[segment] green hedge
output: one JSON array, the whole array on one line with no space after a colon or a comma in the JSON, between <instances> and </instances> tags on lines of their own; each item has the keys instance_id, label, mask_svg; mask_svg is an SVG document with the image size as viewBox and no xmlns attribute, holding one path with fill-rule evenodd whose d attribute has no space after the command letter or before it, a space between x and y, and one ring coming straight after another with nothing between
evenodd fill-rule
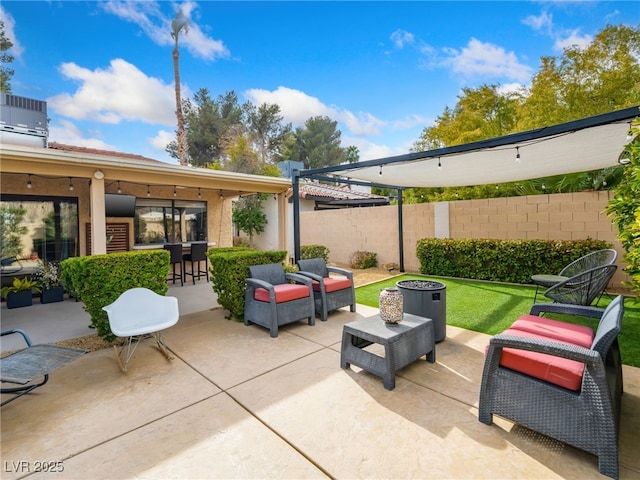
<instances>
[{"instance_id":1,"label":"green hedge","mask_svg":"<svg viewBox=\"0 0 640 480\"><path fill-rule=\"evenodd\" d=\"M558 273L568 264L580 257L594 251L613 247L608 242L592 239L569 241L468 239L427 239L418 240L416 253L419 260L421 273L429 275L455 277L513 283L530 284L532 275L543 273Z\"/></svg>"},{"instance_id":2,"label":"green hedge","mask_svg":"<svg viewBox=\"0 0 640 480\"><path fill-rule=\"evenodd\" d=\"M213 290L217 293L217 301L219 305L229 311L229 318L233 317L239 320L243 320L244 310L245 280L249 275L249 266L283 262L287 256L287 251L261 251L240 247L232 247L230 248L217 248L207 251L211 266L211 277Z\"/></svg>"},{"instance_id":3,"label":"green hedge","mask_svg":"<svg viewBox=\"0 0 640 480\"><path fill-rule=\"evenodd\" d=\"M165 250L150 250L107 254L69 258L61 262L61 276L66 289L80 301L84 303L84 309L91 315L91 325L96 328L97 334L111 343L116 338L110 330L107 314L101 308L112 303L124 292L129 289L139 287L147 288L161 295L166 294L168 287L166 280L169 272L170 260L170 253Z\"/></svg>"},{"instance_id":4,"label":"green hedge","mask_svg":"<svg viewBox=\"0 0 640 480\"><path fill-rule=\"evenodd\" d=\"M309 259L320 258L324 259L325 263L328 263L329 253L330 251L328 247L322 245L314 244L309 245L301 245L300 250L300 259Z\"/></svg>"}]
</instances>

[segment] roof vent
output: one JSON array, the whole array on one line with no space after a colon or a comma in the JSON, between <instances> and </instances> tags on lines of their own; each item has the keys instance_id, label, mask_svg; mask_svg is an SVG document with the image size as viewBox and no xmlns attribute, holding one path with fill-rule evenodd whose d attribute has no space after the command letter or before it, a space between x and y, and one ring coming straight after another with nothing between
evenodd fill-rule
<instances>
[{"instance_id":1,"label":"roof vent","mask_svg":"<svg viewBox=\"0 0 640 480\"><path fill-rule=\"evenodd\" d=\"M45 101L38 100L14 95L10 94L2 93L0 100L0 142L7 144L14 144L39 147L46 147L48 135L47 118L47 105Z\"/></svg>"}]
</instances>

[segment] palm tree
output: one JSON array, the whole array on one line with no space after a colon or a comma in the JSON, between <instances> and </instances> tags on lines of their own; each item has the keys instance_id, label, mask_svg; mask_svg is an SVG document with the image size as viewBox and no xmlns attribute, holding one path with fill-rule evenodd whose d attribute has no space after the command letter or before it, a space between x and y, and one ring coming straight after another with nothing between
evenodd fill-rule
<instances>
[{"instance_id":1,"label":"palm tree","mask_svg":"<svg viewBox=\"0 0 640 480\"><path fill-rule=\"evenodd\" d=\"M181 8L171 23L172 30L171 35L175 41L175 45L173 51L174 77L176 101L176 111L178 128L177 129L177 152L180 165L187 165L187 146L186 137L184 129L184 122L181 101L179 65L179 54L178 43L180 31L188 32L188 20L184 15Z\"/></svg>"}]
</instances>

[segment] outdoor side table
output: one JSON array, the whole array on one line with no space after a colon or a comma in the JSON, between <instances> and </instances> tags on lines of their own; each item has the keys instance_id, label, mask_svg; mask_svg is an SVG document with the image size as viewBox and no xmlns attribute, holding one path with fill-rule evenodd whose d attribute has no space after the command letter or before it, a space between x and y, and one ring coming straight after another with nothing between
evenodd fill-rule
<instances>
[{"instance_id":1,"label":"outdoor side table","mask_svg":"<svg viewBox=\"0 0 640 480\"><path fill-rule=\"evenodd\" d=\"M432 363L436 362L436 355L433 323L431 319L421 317L411 314L404 313L402 322L395 324L385 323L378 315L345 324L343 330L341 353L341 368L348 369L353 364L375 375L382 377L384 387L392 391L395 387L395 373L422 356L426 354L426 360ZM364 349L373 343L380 344L384 347L384 358Z\"/></svg>"}]
</instances>

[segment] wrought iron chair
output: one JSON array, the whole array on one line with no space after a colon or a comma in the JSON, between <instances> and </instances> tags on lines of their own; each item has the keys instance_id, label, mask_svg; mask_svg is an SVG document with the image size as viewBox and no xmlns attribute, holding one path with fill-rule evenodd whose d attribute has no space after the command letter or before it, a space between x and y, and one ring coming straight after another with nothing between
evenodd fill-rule
<instances>
[{"instance_id":1,"label":"wrought iron chair","mask_svg":"<svg viewBox=\"0 0 640 480\"><path fill-rule=\"evenodd\" d=\"M172 267L172 271L168 273L170 274L166 281L172 280L174 285L177 279L181 280L180 281L182 287L184 283L183 253L182 250L182 244L178 243L168 243L164 244L164 248L170 252L170 266ZM176 265L180 265L180 269L179 274L176 270Z\"/></svg>"},{"instance_id":2,"label":"wrought iron chair","mask_svg":"<svg viewBox=\"0 0 640 480\"><path fill-rule=\"evenodd\" d=\"M605 310L592 307L548 303L535 305L537 315L543 311L599 318L598 328L589 346L584 345L584 339L577 341L572 332L576 326L570 323L562 332L562 322L549 323L549 319L537 330L538 334L514 325L506 331L492 338L488 348L482 377L479 400L479 421L491 426L495 414L530 429L598 456L600 473L618 479L618 430L622 389L622 375L617 337L620 330L624 309L623 296L617 296ZM559 385L570 378L575 386Z\"/></svg>"},{"instance_id":3,"label":"wrought iron chair","mask_svg":"<svg viewBox=\"0 0 640 480\"><path fill-rule=\"evenodd\" d=\"M316 315L320 316L321 321L326 321L328 317L328 312L349 305L351 313L356 311L355 291L352 272L338 267L327 266L325 262L322 258L313 259L301 260L297 262L300 274L308 277L313 280L313 291ZM330 276L331 273L339 274L339 276Z\"/></svg>"},{"instance_id":4,"label":"wrought iron chair","mask_svg":"<svg viewBox=\"0 0 640 480\"><path fill-rule=\"evenodd\" d=\"M208 245L206 242L192 242L189 253L183 255L183 263L182 267L186 281L186 276L191 276L194 284L196 279L200 279L201 275L205 276L207 282L209 282L208 269L208 259L207 255ZM191 270L187 271L185 267L187 262L191 262ZM201 262L205 261L205 269L201 270Z\"/></svg>"},{"instance_id":5,"label":"wrought iron chair","mask_svg":"<svg viewBox=\"0 0 640 480\"><path fill-rule=\"evenodd\" d=\"M20 329L12 329L1 332L0 336L18 334L22 336L26 344L26 348L0 359L0 382L5 383L11 383L21 385L17 387L2 387L0 393L13 395L0 403L2 406L42 386L48 382L50 372L84 355L87 351L78 349L65 347L49 344L32 345L30 338L26 332ZM36 383L31 383L37 379Z\"/></svg>"},{"instance_id":6,"label":"wrought iron chair","mask_svg":"<svg viewBox=\"0 0 640 480\"><path fill-rule=\"evenodd\" d=\"M310 326L315 325L314 304L310 278L297 274L285 272L282 263L249 266L250 277L246 279L244 322L247 326L253 323L269 329L271 337L278 337L278 327L307 318Z\"/></svg>"},{"instance_id":7,"label":"wrought iron chair","mask_svg":"<svg viewBox=\"0 0 640 480\"><path fill-rule=\"evenodd\" d=\"M536 303L538 291L540 287L547 289L569 278L596 267L606 265L614 264L617 257L617 252L613 249L602 249L583 256L572 262L566 266L556 275L537 274L532 276L532 281L536 286L536 290L534 298L534 304Z\"/></svg>"},{"instance_id":8,"label":"wrought iron chair","mask_svg":"<svg viewBox=\"0 0 640 480\"><path fill-rule=\"evenodd\" d=\"M176 324L179 318L178 301L176 297L169 297L160 295L146 288L132 288L121 294L115 302L102 308L107 312L111 331L114 335L128 339L120 349L114 345L117 361L123 373L127 372L128 364L141 340L151 335L156 341L157 348L171 361L172 357L161 335L161 331L166 329ZM121 360L124 352L124 362Z\"/></svg>"},{"instance_id":9,"label":"wrought iron chair","mask_svg":"<svg viewBox=\"0 0 640 480\"><path fill-rule=\"evenodd\" d=\"M560 303L588 306L592 304L595 299L600 297L617 269L617 265L604 265L586 271L573 276L552 286L544 292L544 296Z\"/></svg>"}]
</instances>

